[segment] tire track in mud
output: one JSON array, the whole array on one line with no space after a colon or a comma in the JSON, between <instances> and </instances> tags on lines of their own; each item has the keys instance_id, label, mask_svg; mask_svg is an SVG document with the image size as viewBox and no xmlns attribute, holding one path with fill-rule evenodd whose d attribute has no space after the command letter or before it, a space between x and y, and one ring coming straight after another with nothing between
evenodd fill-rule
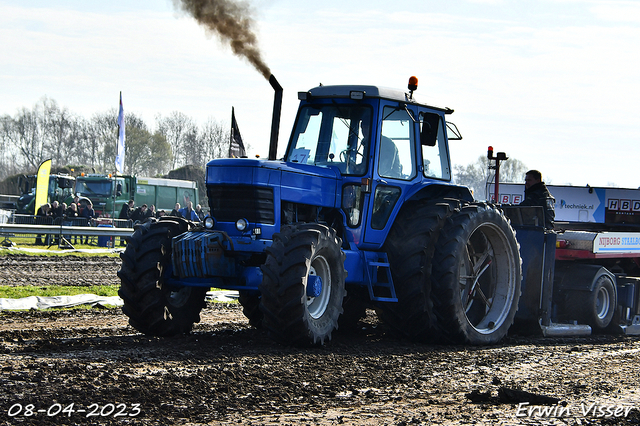
<instances>
[{"instance_id":1,"label":"tire track in mud","mask_svg":"<svg viewBox=\"0 0 640 426\"><path fill-rule=\"evenodd\" d=\"M8 256L0 256L0 285L16 286L25 285L41 286L54 285L80 286L101 285L119 285L120 281L116 274L121 262L119 257L85 257L69 255L63 256L45 256L12 255Z\"/></svg>"}]
</instances>

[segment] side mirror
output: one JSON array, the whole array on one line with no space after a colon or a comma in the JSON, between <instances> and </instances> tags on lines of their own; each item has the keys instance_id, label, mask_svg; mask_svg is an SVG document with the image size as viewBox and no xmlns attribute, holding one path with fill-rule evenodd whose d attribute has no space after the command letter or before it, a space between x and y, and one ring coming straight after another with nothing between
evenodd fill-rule
<instances>
[{"instance_id":1,"label":"side mirror","mask_svg":"<svg viewBox=\"0 0 640 426\"><path fill-rule=\"evenodd\" d=\"M426 113L422 113L421 116L420 139L421 145L426 146L430 146L432 147L436 145L439 125L440 125L440 117L438 114Z\"/></svg>"},{"instance_id":2,"label":"side mirror","mask_svg":"<svg viewBox=\"0 0 640 426\"><path fill-rule=\"evenodd\" d=\"M116 196L121 196L122 194L122 185L121 183L117 183L116 188Z\"/></svg>"}]
</instances>

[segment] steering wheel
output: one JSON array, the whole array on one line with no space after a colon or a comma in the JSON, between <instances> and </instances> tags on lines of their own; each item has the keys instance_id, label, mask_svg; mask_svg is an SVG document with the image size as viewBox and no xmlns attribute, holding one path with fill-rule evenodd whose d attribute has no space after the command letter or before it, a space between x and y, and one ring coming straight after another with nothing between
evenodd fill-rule
<instances>
[{"instance_id":1,"label":"steering wheel","mask_svg":"<svg viewBox=\"0 0 640 426\"><path fill-rule=\"evenodd\" d=\"M339 158L341 162L349 163L350 161L350 153L355 150L351 149L346 149L342 151L341 151L339 155ZM358 155L364 159L364 154L356 150L356 160L358 159Z\"/></svg>"}]
</instances>

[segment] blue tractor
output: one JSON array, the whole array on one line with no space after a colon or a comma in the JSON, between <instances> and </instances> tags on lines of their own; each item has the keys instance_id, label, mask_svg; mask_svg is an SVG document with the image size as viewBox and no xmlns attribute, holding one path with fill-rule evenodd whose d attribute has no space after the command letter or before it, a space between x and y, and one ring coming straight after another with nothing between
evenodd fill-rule
<instances>
[{"instance_id":1,"label":"blue tractor","mask_svg":"<svg viewBox=\"0 0 640 426\"><path fill-rule=\"evenodd\" d=\"M448 140L461 138L456 127L445 119L454 110L427 105L414 98L418 79L411 77L407 92L372 86L320 86L298 94L300 106L284 158L276 159L282 89L273 76L270 80L275 96L269 159L214 159L206 165L206 182L211 214L202 224L174 217L148 221L136 228L122 257L120 275L124 311L134 328L149 335L164 336L190 332L204 305L205 293L211 288L238 289L243 310L252 325L266 329L276 341L286 344L324 344L336 329L354 326L368 308L374 308L383 321L405 336L418 341L444 341L487 345L501 340L513 322L520 298L521 262L515 234L503 212L491 204L474 203L469 188L452 184Z\"/></svg>"}]
</instances>

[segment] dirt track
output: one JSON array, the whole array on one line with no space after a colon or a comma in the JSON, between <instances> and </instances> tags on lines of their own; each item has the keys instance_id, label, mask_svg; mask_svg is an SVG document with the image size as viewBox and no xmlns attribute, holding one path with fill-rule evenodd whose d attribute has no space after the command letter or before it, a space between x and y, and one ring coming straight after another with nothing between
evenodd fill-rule
<instances>
[{"instance_id":1,"label":"dirt track","mask_svg":"<svg viewBox=\"0 0 640 426\"><path fill-rule=\"evenodd\" d=\"M189 336L167 339L148 338L133 331L119 310L0 313L0 418L6 424L266 424L281 425L388 424L392 425L433 424L457 425L470 424L603 424L640 425L640 389L637 382L640 369L640 339L621 336L600 336L578 339L546 339L534 337L509 337L503 345L480 348L424 345L393 339L371 311L357 332L335 334L332 342L323 348L292 348L275 345L264 332L250 328L237 305L214 304L203 310L203 320ZM4 285L19 267L33 285L45 285L55 267L37 268L37 262L15 260L12 267L0 256ZM113 281L104 274L116 275L117 260L77 261L81 277L96 276L102 284ZM557 398L551 405L529 406L531 416L516 417L527 412L527 407L517 405L517 400L532 400L536 395ZM560 418L539 415L544 406ZM74 412L54 414L72 403ZM27 415L28 404L33 404L33 415ZM518 388L535 395L517 394ZM595 403L595 412L584 414Z\"/></svg>"}]
</instances>

